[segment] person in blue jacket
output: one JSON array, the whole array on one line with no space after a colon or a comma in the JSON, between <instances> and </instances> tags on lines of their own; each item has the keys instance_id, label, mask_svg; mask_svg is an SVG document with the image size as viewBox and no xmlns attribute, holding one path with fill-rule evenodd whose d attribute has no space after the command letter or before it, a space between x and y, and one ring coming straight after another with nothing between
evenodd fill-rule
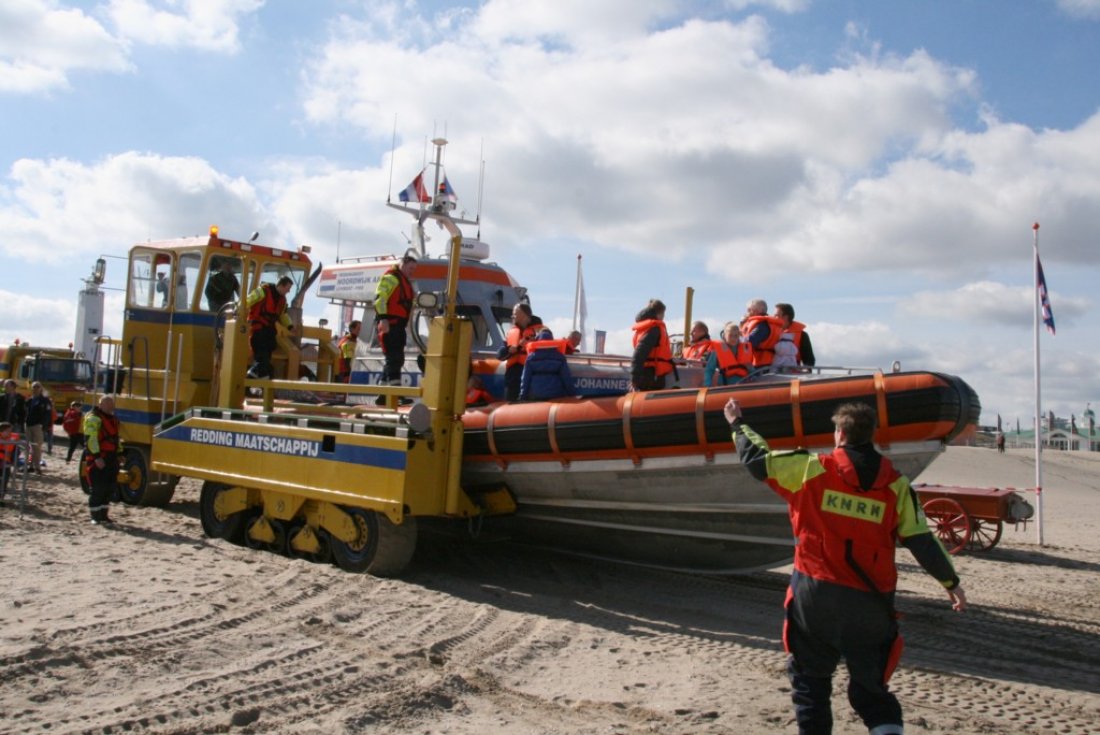
<instances>
[{"instance_id":1,"label":"person in blue jacket","mask_svg":"<svg viewBox=\"0 0 1100 735\"><path fill-rule=\"evenodd\" d=\"M520 400L546 400L559 397L576 395L570 370L565 355L568 340L555 340L550 329L544 329L537 335L536 340L527 344L527 357L522 373L520 391Z\"/></svg>"}]
</instances>

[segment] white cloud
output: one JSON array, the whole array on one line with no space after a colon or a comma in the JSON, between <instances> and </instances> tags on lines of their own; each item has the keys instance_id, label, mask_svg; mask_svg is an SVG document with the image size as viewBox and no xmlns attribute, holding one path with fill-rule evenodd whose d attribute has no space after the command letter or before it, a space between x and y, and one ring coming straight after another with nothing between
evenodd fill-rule
<instances>
[{"instance_id":1,"label":"white cloud","mask_svg":"<svg viewBox=\"0 0 1100 735\"><path fill-rule=\"evenodd\" d=\"M0 6L0 93L33 93L67 88L71 72L83 70L121 72L130 68L124 43L113 37L101 24L78 9L62 9L52 0L5 0Z\"/></svg>"},{"instance_id":2,"label":"white cloud","mask_svg":"<svg viewBox=\"0 0 1100 735\"><path fill-rule=\"evenodd\" d=\"M203 234L209 224L219 224L227 234L261 229L272 237L267 242L277 242L277 229L265 213L251 184L223 175L198 158L167 157L131 152L110 157L92 166L64 159L42 161L25 159L14 162L8 177L0 182L0 229L6 233L0 245L8 257L51 264L75 257L94 257L105 252L112 253L145 239Z\"/></svg>"},{"instance_id":3,"label":"white cloud","mask_svg":"<svg viewBox=\"0 0 1100 735\"><path fill-rule=\"evenodd\" d=\"M987 281L966 284L952 291L920 291L899 301L898 310L909 316L930 319L946 323L951 320L964 318L973 324L1002 326L1031 329L1034 322L1034 290L1032 286L1018 287ZM1091 304L1083 298L1063 297L1051 292L1051 300L1057 305L1055 313L1057 323L1067 327L1089 312Z\"/></svg>"},{"instance_id":4,"label":"white cloud","mask_svg":"<svg viewBox=\"0 0 1100 735\"><path fill-rule=\"evenodd\" d=\"M232 53L240 49L240 22L243 17L255 12L264 5L265 0L110 0L105 10L122 36L138 43L179 48L195 48L200 50Z\"/></svg>"},{"instance_id":5,"label":"white cloud","mask_svg":"<svg viewBox=\"0 0 1100 735\"><path fill-rule=\"evenodd\" d=\"M1057 0L1057 4L1058 8L1071 17L1093 20L1100 19L1100 0Z\"/></svg>"}]
</instances>

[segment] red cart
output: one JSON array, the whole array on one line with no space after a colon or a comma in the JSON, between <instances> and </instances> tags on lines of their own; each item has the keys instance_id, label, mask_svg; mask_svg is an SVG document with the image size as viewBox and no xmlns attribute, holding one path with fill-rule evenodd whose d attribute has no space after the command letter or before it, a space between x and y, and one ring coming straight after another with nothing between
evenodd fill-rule
<instances>
[{"instance_id":1,"label":"red cart","mask_svg":"<svg viewBox=\"0 0 1100 735\"><path fill-rule=\"evenodd\" d=\"M1032 505L1013 488L981 488L939 485L913 484L921 503L930 527L951 554L957 554L963 551L989 551L999 542L1005 523L1025 523L1035 513Z\"/></svg>"}]
</instances>

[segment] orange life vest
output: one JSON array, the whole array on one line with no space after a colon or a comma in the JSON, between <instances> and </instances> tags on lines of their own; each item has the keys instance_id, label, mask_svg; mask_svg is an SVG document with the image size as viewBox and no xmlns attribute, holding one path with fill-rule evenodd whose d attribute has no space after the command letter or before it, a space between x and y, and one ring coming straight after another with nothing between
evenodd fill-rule
<instances>
[{"instance_id":1,"label":"orange life vest","mask_svg":"<svg viewBox=\"0 0 1100 735\"><path fill-rule=\"evenodd\" d=\"M801 343L803 333L805 329L805 325L800 322L792 320L785 332L792 335L792 341L796 349L796 359L799 365L802 365Z\"/></svg>"},{"instance_id":2,"label":"orange life vest","mask_svg":"<svg viewBox=\"0 0 1100 735\"><path fill-rule=\"evenodd\" d=\"M345 382L350 382L351 360L344 355L344 347L349 343L357 343L357 336L349 333L344 335L338 343L337 348L338 357L337 364L337 377Z\"/></svg>"},{"instance_id":3,"label":"orange life vest","mask_svg":"<svg viewBox=\"0 0 1100 735\"><path fill-rule=\"evenodd\" d=\"M397 279L397 286L390 294L386 303L386 312L378 316L391 319L408 319L411 312L413 300L415 296L414 290L410 281L401 271L399 265L393 265L384 273L383 277L392 276Z\"/></svg>"},{"instance_id":4,"label":"orange life vest","mask_svg":"<svg viewBox=\"0 0 1100 735\"><path fill-rule=\"evenodd\" d=\"M0 456L0 464L12 464L14 460L14 455L17 443L21 438L18 433L12 432L9 436L0 440Z\"/></svg>"},{"instance_id":5,"label":"orange life vest","mask_svg":"<svg viewBox=\"0 0 1100 735\"><path fill-rule=\"evenodd\" d=\"M651 350L644 363L645 367L654 369L655 376L659 378L673 371L671 347L666 328L663 320L653 319L647 319L635 323L632 327L634 331L633 346L637 347L647 333L655 326L659 328L660 338L657 346Z\"/></svg>"},{"instance_id":6,"label":"orange life vest","mask_svg":"<svg viewBox=\"0 0 1100 735\"><path fill-rule=\"evenodd\" d=\"M542 329L542 325L529 325L523 328L513 325L509 331L506 340L506 344L510 347L514 346L518 348L515 354L509 355L506 360L506 369L517 364L525 364L527 356L527 352L525 348L527 341L532 341Z\"/></svg>"},{"instance_id":7,"label":"orange life vest","mask_svg":"<svg viewBox=\"0 0 1100 735\"><path fill-rule=\"evenodd\" d=\"M719 371L726 383L735 382L747 376L752 362L752 355L751 346L746 342L738 342L736 347L723 341L715 341L715 352ZM738 380L731 381L731 377Z\"/></svg>"},{"instance_id":8,"label":"orange life vest","mask_svg":"<svg viewBox=\"0 0 1100 735\"><path fill-rule=\"evenodd\" d=\"M488 391L483 388L478 388L468 388L465 401L465 406L484 405L493 402L494 398Z\"/></svg>"},{"instance_id":9,"label":"orange life vest","mask_svg":"<svg viewBox=\"0 0 1100 735\"><path fill-rule=\"evenodd\" d=\"M767 338L757 346L752 346L753 366L768 366L774 361L774 348L782 336L784 330L783 321L776 317L760 315L754 315L746 318L741 325L741 334L747 340L751 334L760 322L767 322L770 331Z\"/></svg>"},{"instance_id":10,"label":"orange life vest","mask_svg":"<svg viewBox=\"0 0 1100 735\"><path fill-rule=\"evenodd\" d=\"M249 312L250 328L253 333L266 328L273 328L286 308L286 300L274 284L265 283L261 285L264 291L264 298L252 306Z\"/></svg>"},{"instance_id":11,"label":"orange life vest","mask_svg":"<svg viewBox=\"0 0 1100 735\"><path fill-rule=\"evenodd\" d=\"M120 445L119 421L117 416L105 414L97 407L92 411L100 420L98 439L99 452L94 454L89 451L87 456L89 462L94 462L96 458L112 459L116 454Z\"/></svg>"},{"instance_id":12,"label":"orange life vest","mask_svg":"<svg viewBox=\"0 0 1100 735\"><path fill-rule=\"evenodd\" d=\"M705 360L707 356L715 347L716 341L707 338L684 346L682 352L683 359L701 360Z\"/></svg>"},{"instance_id":13,"label":"orange life vest","mask_svg":"<svg viewBox=\"0 0 1100 735\"><path fill-rule=\"evenodd\" d=\"M562 339L558 340L540 340L528 342L526 346L527 354L539 349L548 348L553 348L564 354L569 354L568 350L569 345L567 340Z\"/></svg>"}]
</instances>

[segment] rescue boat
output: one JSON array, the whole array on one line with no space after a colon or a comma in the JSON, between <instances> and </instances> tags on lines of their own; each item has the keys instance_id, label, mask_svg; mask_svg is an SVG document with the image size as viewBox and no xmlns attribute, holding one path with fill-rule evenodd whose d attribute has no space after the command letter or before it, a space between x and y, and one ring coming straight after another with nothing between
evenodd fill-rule
<instances>
[{"instance_id":1,"label":"rescue boat","mask_svg":"<svg viewBox=\"0 0 1100 735\"><path fill-rule=\"evenodd\" d=\"M524 403L501 403L466 411L463 421L465 435L462 480L465 487L507 485L518 505L515 516L494 521L517 538L581 554L674 569L714 573L741 572L783 565L794 556L786 506L764 484L752 478L739 462L722 409L731 396L742 404L746 422L767 439L772 448L827 451L833 447L832 412L842 403L860 400L876 407L881 422L874 440L900 471L914 479L943 451L945 444L977 422L981 407L975 392L961 378L930 372L871 373L860 375L830 375L824 370L800 375L764 375L734 386L631 393L623 396Z\"/></svg>"}]
</instances>

